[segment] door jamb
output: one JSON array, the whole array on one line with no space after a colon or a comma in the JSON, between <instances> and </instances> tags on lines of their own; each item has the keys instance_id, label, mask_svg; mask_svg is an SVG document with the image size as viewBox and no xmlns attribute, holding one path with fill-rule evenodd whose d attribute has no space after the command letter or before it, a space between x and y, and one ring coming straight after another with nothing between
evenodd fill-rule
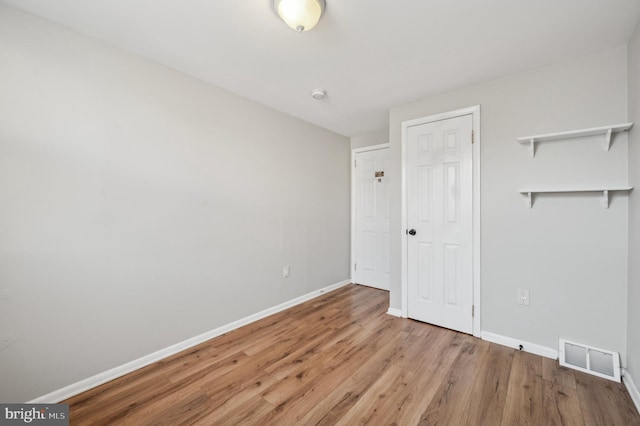
<instances>
[{"instance_id":1,"label":"door jamb","mask_svg":"<svg viewBox=\"0 0 640 426\"><path fill-rule=\"evenodd\" d=\"M401 172L400 176L401 184L401 236L402 240L401 249L401 307L402 317L408 318L408 239L405 231L408 225L407 193L406 174L407 138L408 128L414 126L472 114L472 127L474 134L474 139L472 149L472 175L473 183L472 204L473 208L472 239L472 260L473 298L474 313L473 320L473 336L480 337L481 331L481 288L480 259L481 253L480 236L480 222L481 218L480 211L481 202L480 191L480 144L481 140L480 129L480 104L465 108L405 121L401 122Z\"/></svg>"},{"instance_id":2,"label":"door jamb","mask_svg":"<svg viewBox=\"0 0 640 426\"><path fill-rule=\"evenodd\" d=\"M355 160L356 154L365 152L391 148L389 143L384 143L358 148L352 148L351 153L351 221L351 230L350 253L350 280L353 284L354 271L355 251L356 225L356 216L355 205L356 199L355 164Z\"/></svg>"}]
</instances>

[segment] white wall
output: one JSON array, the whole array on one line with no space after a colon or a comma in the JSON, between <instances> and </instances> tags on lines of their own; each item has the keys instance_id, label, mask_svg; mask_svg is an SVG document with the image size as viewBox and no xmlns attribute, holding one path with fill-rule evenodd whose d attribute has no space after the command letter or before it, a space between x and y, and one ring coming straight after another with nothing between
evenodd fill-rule
<instances>
[{"instance_id":1,"label":"white wall","mask_svg":"<svg viewBox=\"0 0 640 426\"><path fill-rule=\"evenodd\" d=\"M389 142L389 133L388 129L384 129L379 131L356 136L351 137L351 148L354 149L370 146L374 145L385 144Z\"/></svg>"},{"instance_id":2,"label":"white wall","mask_svg":"<svg viewBox=\"0 0 640 426\"><path fill-rule=\"evenodd\" d=\"M230 322L349 277L349 139L285 115L61 27L0 5L0 304L0 402L19 402L31 399ZM291 265L291 278L281 279L282 265Z\"/></svg>"},{"instance_id":3,"label":"white wall","mask_svg":"<svg viewBox=\"0 0 640 426\"><path fill-rule=\"evenodd\" d=\"M528 209L518 188L529 186L627 184L627 134L617 135L609 152L603 151L600 139L539 144L535 160L530 157L528 148L517 143L515 137L627 122L626 47L622 47L418 101L390 109L390 132L393 172L399 174L401 137L400 126L402 121L481 104L481 240L482 330L556 349L560 337L626 353L626 315L628 200L626 195L615 195L609 209L602 208L597 194L547 196L536 199L533 209ZM392 190L392 217L391 307L400 309L401 188L399 178ZM516 305L516 292L518 288L530 290L531 307Z\"/></svg>"},{"instance_id":4,"label":"white wall","mask_svg":"<svg viewBox=\"0 0 640 426\"><path fill-rule=\"evenodd\" d=\"M635 188L630 195L629 206L629 260L628 321L627 325L628 345L627 353L628 363L627 367L636 385L640 385L640 261L640 201L640 54L640 26L639 24L628 46L628 62L629 102L628 106L629 112L629 120L635 123L629 135L629 166L630 182Z\"/></svg>"}]
</instances>

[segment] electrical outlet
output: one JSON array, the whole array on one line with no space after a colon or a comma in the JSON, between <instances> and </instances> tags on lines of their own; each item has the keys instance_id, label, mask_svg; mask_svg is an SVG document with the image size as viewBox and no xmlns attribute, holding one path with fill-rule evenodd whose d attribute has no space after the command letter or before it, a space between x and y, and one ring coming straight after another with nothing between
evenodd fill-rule
<instances>
[{"instance_id":1,"label":"electrical outlet","mask_svg":"<svg viewBox=\"0 0 640 426\"><path fill-rule=\"evenodd\" d=\"M290 275L290 266L288 265L284 266L283 265L282 273L282 277L285 278L289 277Z\"/></svg>"},{"instance_id":2,"label":"electrical outlet","mask_svg":"<svg viewBox=\"0 0 640 426\"><path fill-rule=\"evenodd\" d=\"M2 351L8 348L12 345L18 341L12 333L5 333L0 336L0 351Z\"/></svg>"},{"instance_id":3,"label":"electrical outlet","mask_svg":"<svg viewBox=\"0 0 640 426\"><path fill-rule=\"evenodd\" d=\"M530 300L529 291L525 289L518 289L517 292L517 303L521 305L528 306L530 306Z\"/></svg>"}]
</instances>

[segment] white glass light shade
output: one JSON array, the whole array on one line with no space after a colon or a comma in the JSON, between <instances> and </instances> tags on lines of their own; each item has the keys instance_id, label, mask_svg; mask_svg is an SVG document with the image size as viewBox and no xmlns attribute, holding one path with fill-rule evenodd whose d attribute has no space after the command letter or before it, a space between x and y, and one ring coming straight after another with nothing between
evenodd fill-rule
<instances>
[{"instance_id":1,"label":"white glass light shade","mask_svg":"<svg viewBox=\"0 0 640 426\"><path fill-rule=\"evenodd\" d=\"M298 32L307 31L315 27L324 11L325 4L324 0L274 0L274 8L283 21L290 27Z\"/></svg>"}]
</instances>

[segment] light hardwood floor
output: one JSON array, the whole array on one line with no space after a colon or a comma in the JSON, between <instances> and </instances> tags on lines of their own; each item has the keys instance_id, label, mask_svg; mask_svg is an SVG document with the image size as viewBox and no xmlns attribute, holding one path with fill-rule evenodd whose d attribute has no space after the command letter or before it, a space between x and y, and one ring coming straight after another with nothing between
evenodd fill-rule
<instances>
[{"instance_id":1,"label":"light hardwood floor","mask_svg":"<svg viewBox=\"0 0 640 426\"><path fill-rule=\"evenodd\" d=\"M71 425L105 425L109 424L154 425L298 425L390 425L640 425L640 417L623 385L560 367L555 361L486 342L470 336L422 323L386 315L389 293L357 285L350 285L234 331L70 399Z\"/></svg>"}]
</instances>

